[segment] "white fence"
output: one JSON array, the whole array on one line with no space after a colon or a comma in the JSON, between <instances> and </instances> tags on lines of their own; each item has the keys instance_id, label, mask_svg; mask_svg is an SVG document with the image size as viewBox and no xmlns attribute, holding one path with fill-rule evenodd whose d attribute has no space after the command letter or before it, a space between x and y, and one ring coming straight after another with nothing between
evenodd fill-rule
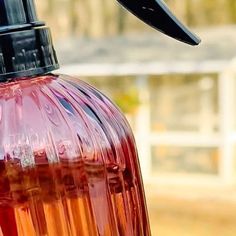
<instances>
[{"instance_id":1,"label":"white fence","mask_svg":"<svg viewBox=\"0 0 236 236\"><path fill-rule=\"evenodd\" d=\"M152 145L167 145L199 147L217 147L220 151L220 160L218 174L217 176L203 176L204 181L201 181L201 184L207 183L207 179L216 184L233 184L235 181L235 176L236 165L233 150L236 143L236 128L234 131L234 118L236 121L236 116L233 117L234 106L236 103L234 102L236 91L235 81L236 69L236 60L230 61L213 61L191 62L187 61L177 62L161 62L139 63L117 64L82 64L65 66L60 69L59 73L77 76L83 76L87 77L94 76L136 76L140 84L139 91L139 95L142 99L142 104L140 105L137 117L137 129L135 133L137 144L139 148L139 153L144 179L148 182L166 181L182 183L199 183L199 176L195 179L192 177L184 178L173 176L163 176L156 177L152 175L151 166L151 149ZM173 132L160 133L151 131L150 116L150 95L147 82L148 76L153 75L186 74L207 74L218 74L218 79L219 115L220 119L219 126L219 132L207 135L195 132Z\"/></svg>"}]
</instances>

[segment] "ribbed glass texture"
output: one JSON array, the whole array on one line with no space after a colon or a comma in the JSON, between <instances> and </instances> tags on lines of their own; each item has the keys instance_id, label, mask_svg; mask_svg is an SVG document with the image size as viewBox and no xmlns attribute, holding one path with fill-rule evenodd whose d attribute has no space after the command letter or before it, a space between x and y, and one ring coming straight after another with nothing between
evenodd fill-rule
<instances>
[{"instance_id":1,"label":"ribbed glass texture","mask_svg":"<svg viewBox=\"0 0 236 236\"><path fill-rule=\"evenodd\" d=\"M92 87L82 81L64 76L49 75L35 78L22 78L9 82L0 84L0 236L149 236L150 232L144 194L137 153L133 136L129 126L121 112L102 94Z\"/></svg>"}]
</instances>

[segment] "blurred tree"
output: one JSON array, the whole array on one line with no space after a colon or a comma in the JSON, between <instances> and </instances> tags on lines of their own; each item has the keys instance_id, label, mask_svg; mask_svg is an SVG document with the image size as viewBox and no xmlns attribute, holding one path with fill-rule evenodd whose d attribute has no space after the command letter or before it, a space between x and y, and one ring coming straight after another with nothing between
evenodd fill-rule
<instances>
[{"instance_id":1,"label":"blurred tree","mask_svg":"<svg viewBox=\"0 0 236 236\"><path fill-rule=\"evenodd\" d=\"M54 8L54 0L48 0L48 13L51 14L53 12Z\"/></svg>"},{"instance_id":2,"label":"blurred tree","mask_svg":"<svg viewBox=\"0 0 236 236\"><path fill-rule=\"evenodd\" d=\"M119 7L118 10L118 22L117 20L118 24L118 33L121 34L125 31L126 14L126 13L123 8Z\"/></svg>"},{"instance_id":3,"label":"blurred tree","mask_svg":"<svg viewBox=\"0 0 236 236\"><path fill-rule=\"evenodd\" d=\"M40 17L48 22L53 26L55 36L67 35L76 35L90 37L102 37L104 36L121 34L131 30L144 31L148 30L148 28L134 17L127 13L123 8L119 7L115 0L36 0L39 11ZM187 24L193 26L204 26L224 24L232 24L236 23L236 0L186 0L165 0L177 17L184 21Z\"/></svg>"},{"instance_id":4,"label":"blurred tree","mask_svg":"<svg viewBox=\"0 0 236 236\"><path fill-rule=\"evenodd\" d=\"M90 17L90 22L87 22L90 30L90 35L94 37L100 37L104 35L105 33L105 21L106 9L104 9L104 1L106 0L87 0L89 4L89 12L91 19Z\"/></svg>"},{"instance_id":5,"label":"blurred tree","mask_svg":"<svg viewBox=\"0 0 236 236\"><path fill-rule=\"evenodd\" d=\"M230 21L235 22L236 22L236 1L234 0L228 0L227 3L227 7L229 12L230 20Z\"/></svg>"},{"instance_id":6,"label":"blurred tree","mask_svg":"<svg viewBox=\"0 0 236 236\"><path fill-rule=\"evenodd\" d=\"M69 0L69 9L70 25L70 33L73 35L75 35L77 30L78 24L77 7L78 0ZM49 0L51 1L53 0Z\"/></svg>"}]
</instances>

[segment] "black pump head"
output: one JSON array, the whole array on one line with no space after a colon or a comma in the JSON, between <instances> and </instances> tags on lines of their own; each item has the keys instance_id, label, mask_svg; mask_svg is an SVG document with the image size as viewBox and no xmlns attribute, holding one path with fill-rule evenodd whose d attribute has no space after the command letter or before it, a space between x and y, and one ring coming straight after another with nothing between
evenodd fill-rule
<instances>
[{"instance_id":1,"label":"black pump head","mask_svg":"<svg viewBox=\"0 0 236 236\"><path fill-rule=\"evenodd\" d=\"M131 0L117 0L117 1L136 16L149 25L154 28L169 36L181 41L187 43L191 45L198 45L201 40L195 35L188 30L171 12L165 3L161 0L135 0L137 1Z\"/></svg>"}]
</instances>

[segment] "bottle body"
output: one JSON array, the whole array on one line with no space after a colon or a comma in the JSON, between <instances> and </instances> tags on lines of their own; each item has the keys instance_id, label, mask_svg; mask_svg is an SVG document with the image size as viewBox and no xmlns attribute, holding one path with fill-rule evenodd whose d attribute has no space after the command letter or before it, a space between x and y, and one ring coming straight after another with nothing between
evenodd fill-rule
<instances>
[{"instance_id":1,"label":"bottle body","mask_svg":"<svg viewBox=\"0 0 236 236\"><path fill-rule=\"evenodd\" d=\"M97 236L101 235L108 236L149 236L150 232L144 194L137 153L133 136L129 126L120 111L102 94L84 82L64 76L49 75L30 79L22 79L0 84L0 235L7 236L73 236L80 235Z\"/></svg>"}]
</instances>

